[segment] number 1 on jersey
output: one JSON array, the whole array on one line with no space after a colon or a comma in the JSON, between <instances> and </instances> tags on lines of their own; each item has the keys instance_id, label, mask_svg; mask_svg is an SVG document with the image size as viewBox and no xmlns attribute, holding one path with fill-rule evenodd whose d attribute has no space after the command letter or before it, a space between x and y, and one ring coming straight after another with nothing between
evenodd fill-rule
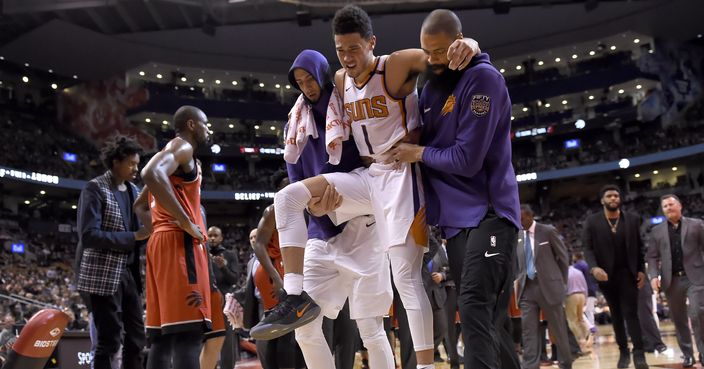
<instances>
[{"instance_id":1,"label":"number 1 on jersey","mask_svg":"<svg viewBox=\"0 0 704 369\"><path fill-rule=\"evenodd\" d=\"M366 125L367 124L361 124L362 129L364 137L364 139L370 154L373 155L374 153L372 145L370 141L368 131Z\"/></svg>"}]
</instances>

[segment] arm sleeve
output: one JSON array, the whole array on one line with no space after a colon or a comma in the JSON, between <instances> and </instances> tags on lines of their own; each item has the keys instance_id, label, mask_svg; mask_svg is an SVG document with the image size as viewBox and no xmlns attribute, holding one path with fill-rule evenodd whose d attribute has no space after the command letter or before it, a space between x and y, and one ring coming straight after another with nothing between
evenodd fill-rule
<instances>
[{"instance_id":1,"label":"arm sleeve","mask_svg":"<svg viewBox=\"0 0 704 369\"><path fill-rule=\"evenodd\" d=\"M510 109L510 101L503 77L495 71L487 69L479 69L471 79L467 82L467 86L457 100L455 109L459 109L459 123L454 145L444 148L426 147L423 153L422 160L429 167L443 172L470 177L476 174L481 168L494 136L497 126L502 123L509 124L501 121L506 119L506 109ZM473 100L479 105L488 103L488 107L474 107Z\"/></svg>"},{"instance_id":2,"label":"arm sleeve","mask_svg":"<svg viewBox=\"0 0 704 369\"><path fill-rule=\"evenodd\" d=\"M135 243L135 237L133 232L129 231L105 231L101 229L102 217L102 203L98 185L93 182L88 182L86 186L82 191L79 200L80 206L79 210L81 215L78 224L82 244L84 248L92 248L128 252L133 250Z\"/></svg>"}]
</instances>

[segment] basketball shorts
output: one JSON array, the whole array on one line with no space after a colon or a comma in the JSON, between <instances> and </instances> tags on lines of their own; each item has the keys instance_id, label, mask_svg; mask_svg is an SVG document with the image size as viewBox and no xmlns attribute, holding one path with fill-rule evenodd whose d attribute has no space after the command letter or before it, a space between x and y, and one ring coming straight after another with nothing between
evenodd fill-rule
<instances>
[{"instance_id":1,"label":"basketball shorts","mask_svg":"<svg viewBox=\"0 0 704 369\"><path fill-rule=\"evenodd\" d=\"M331 319L335 319L347 300L349 301L351 319L357 319L383 316L387 314L393 298L391 284L389 260L384 248L380 244L376 233L377 225L373 216L360 216L348 221L342 233L326 241L318 239L310 239L306 246L304 264L304 289L321 307L323 315Z\"/></svg>"},{"instance_id":2,"label":"basketball shorts","mask_svg":"<svg viewBox=\"0 0 704 369\"><path fill-rule=\"evenodd\" d=\"M343 196L341 206L329 215L334 224L341 224L360 215L375 215L378 236L381 243L386 249L392 246L406 244L407 236L410 231L416 244L423 247L427 246L428 239L421 174L418 165L405 163L401 164L400 168L394 169L392 165L374 163L368 168L360 168L348 173L327 173L322 176Z\"/></svg>"},{"instance_id":3,"label":"basketball shorts","mask_svg":"<svg viewBox=\"0 0 704 369\"><path fill-rule=\"evenodd\" d=\"M212 329L211 293L206 246L195 240L187 232L177 231L164 231L152 234L147 244L146 289L146 327L148 336L195 331L203 333Z\"/></svg>"}]
</instances>

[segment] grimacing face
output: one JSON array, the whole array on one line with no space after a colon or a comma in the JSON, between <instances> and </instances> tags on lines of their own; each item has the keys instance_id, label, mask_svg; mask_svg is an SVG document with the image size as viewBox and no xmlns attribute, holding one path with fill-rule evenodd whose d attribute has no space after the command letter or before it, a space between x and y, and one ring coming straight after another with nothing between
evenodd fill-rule
<instances>
[{"instance_id":1,"label":"grimacing face","mask_svg":"<svg viewBox=\"0 0 704 369\"><path fill-rule=\"evenodd\" d=\"M334 39L337 56L342 66L350 77L355 78L360 76L369 69L370 65L374 61L373 51L377 40L373 34L369 40L365 40L358 32L339 35L334 35Z\"/></svg>"}]
</instances>

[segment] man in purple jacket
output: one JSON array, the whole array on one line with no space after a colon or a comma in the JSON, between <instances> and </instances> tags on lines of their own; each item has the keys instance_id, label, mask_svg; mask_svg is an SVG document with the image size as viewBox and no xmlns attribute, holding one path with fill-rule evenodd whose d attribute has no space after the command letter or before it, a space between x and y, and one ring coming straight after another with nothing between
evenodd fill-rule
<instances>
[{"instance_id":1,"label":"man in purple jacket","mask_svg":"<svg viewBox=\"0 0 704 369\"><path fill-rule=\"evenodd\" d=\"M466 70L449 70L446 50L454 40L462 37L460 20L449 10L435 10L425 19L421 32L421 45L428 57L429 68L428 79L420 97L419 106L423 121L420 145L400 144L393 149L392 158L398 162L423 162L428 223L440 227L446 240L451 273L459 288L458 300L465 346L464 364L466 368L509 368L518 366L517 357L511 347L511 338L502 326L508 315L507 311L514 272L513 262L520 222L517 181L511 161L510 123L511 103L504 79L491 63L488 55L484 53L475 56Z\"/></svg>"}]
</instances>

